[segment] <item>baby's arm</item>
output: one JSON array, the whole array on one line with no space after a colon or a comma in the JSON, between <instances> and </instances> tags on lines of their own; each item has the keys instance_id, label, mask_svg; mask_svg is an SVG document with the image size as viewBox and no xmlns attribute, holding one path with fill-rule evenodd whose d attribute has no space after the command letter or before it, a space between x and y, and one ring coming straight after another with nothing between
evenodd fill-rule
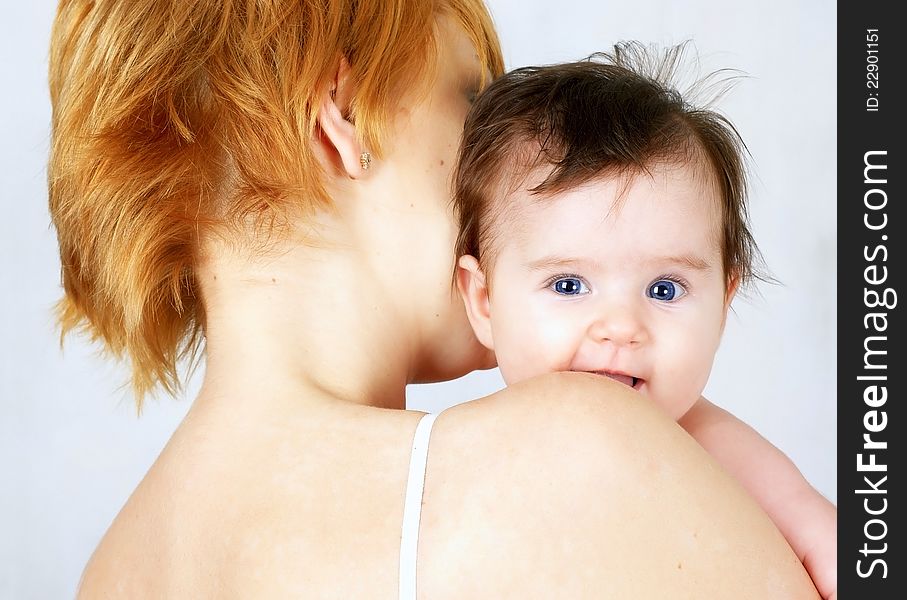
<instances>
[{"instance_id":1,"label":"baby's arm","mask_svg":"<svg viewBox=\"0 0 907 600\"><path fill-rule=\"evenodd\" d=\"M824 598L835 598L837 586L836 553L837 544L836 507L823 497L809 484L789 458L750 427L726 411L701 397L688 412L679 420L679 424L711 454L725 469L731 473L758 502L774 522L801 560Z\"/></svg>"}]
</instances>

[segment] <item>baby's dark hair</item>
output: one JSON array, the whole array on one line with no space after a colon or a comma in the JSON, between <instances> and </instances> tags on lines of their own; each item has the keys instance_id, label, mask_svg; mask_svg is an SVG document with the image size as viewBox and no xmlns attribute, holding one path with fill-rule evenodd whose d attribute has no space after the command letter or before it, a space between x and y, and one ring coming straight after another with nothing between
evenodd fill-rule
<instances>
[{"instance_id":1,"label":"baby's dark hair","mask_svg":"<svg viewBox=\"0 0 907 600\"><path fill-rule=\"evenodd\" d=\"M455 176L455 206L459 221L456 255L473 254L487 272L493 267L496 235L501 231L492 224L505 218L508 208L501 200L535 174L545 178L528 191L546 197L609 176L628 176L644 173L657 164L701 164L719 189L723 222L720 239L725 277L744 285L759 277L756 267L762 259L749 229L746 200L746 146L732 124L717 112L689 104L671 84L684 53L686 44L672 47L660 53L635 42L617 44L612 53L598 53L580 62L515 69L496 80L481 94L467 118ZM695 87L728 85L710 76L697 83Z\"/></svg>"}]
</instances>

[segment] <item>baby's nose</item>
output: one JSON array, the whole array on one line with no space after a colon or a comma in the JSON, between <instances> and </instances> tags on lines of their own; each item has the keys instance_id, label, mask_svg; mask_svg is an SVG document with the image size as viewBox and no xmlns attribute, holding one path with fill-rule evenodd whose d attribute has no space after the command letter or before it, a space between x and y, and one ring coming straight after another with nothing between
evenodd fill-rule
<instances>
[{"instance_id":1,"label":"baby's nose","mask_svg":"<svg viewBox=\"0 0 907 600\"><path fill-rule=\"evenodd\" d=\"M596 316L590 324L587 334L597 343L607 342L623 346L631 346L640 344L646 340L647 334L643 319L636 308L632 305L611 303L597 312Z\"/></svg>"}]
</instances>

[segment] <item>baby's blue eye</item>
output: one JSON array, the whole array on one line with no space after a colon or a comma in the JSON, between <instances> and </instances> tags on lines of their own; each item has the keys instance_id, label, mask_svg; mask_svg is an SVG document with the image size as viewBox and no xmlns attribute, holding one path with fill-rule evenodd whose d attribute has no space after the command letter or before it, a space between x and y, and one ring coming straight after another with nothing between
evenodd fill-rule
<instances>
[{"instance_id":1,"label":"baby's blue eye","mask_svg":"<svg viewBox=\"0 0 907 600\"><path fill-rule=\"evenodd\" d=\"M584 294L589 292L588 288L585 285L580 279L573 277L568 277L564 278L558 279L552 283L550 287L558 294L569 296Z\"/></svg>"},{"instance_id":2,"label":"baby's blue eye","mask_svg":"<svg viewBox=\"0 0 907 600\"><path fill-rule=\"evenodd\" d=\"M647 292L648 297L665 302L670 302L684 295L685 291L681 285L675 282L663 279L657 281L650 285Z\"/></svg>"}]
</instances>

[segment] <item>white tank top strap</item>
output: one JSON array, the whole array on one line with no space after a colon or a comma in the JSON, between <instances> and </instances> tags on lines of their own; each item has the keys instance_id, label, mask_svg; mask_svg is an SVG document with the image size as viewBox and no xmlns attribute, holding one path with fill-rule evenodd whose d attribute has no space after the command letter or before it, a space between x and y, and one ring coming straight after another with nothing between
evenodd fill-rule
<instances>
[{"instance_id":1,"label":"white tank top strap","mask_svg":"<svg viewBox=\"0 0 907 600\"><path fill-rule=\"evenodd\" d=\"M404 505L399 563L399 600L416 600L416 569L419 529L429 441L432 427L437 415L426 413L419 421L414 435Z\"/></svg>"}]
</instances>

